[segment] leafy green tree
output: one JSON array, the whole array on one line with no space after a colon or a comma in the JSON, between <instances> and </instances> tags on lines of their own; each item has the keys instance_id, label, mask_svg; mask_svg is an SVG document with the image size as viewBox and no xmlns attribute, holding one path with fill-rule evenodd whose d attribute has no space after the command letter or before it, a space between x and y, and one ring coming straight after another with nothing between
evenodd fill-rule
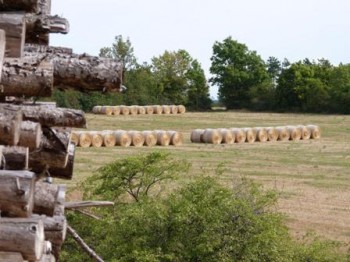
<instances>
[{"instance_id":1,"label":"leafy green tree","mask_svg":"<svg viewBox=\"0 0 350 262\"><path fill-rule=\"evenodd\" d=\"M331 112L343 113L348 114L350 113L350 64L342 65L342 64L337 67L332 68L329 78L329 85L330 105L329 105Z\"/></svg>"},{"instance_id":2,"label":"leafy green tree","mask_svg":"<svg viewBox=\"0 0 350 262\"><path fill-rule=\"evenodd\" d=\"M265 63L259 55L254 51L250 51L246 45L238 42L229 37L222 42L215 42L213 49L213 55L211 58L212 64L209 71L214 75L209 81L219 87L219 98L229 109L249 106L251 98L250 93L250 89L257 88L262 85L266 85L266 81L271 81L267 72Z\"/></svg>"},{"instance_id":3,"label":"leafy green tree","mask_svg":"<svg viewBox=\"0 0 350 262\"><path fill-rule=\"evenodd\" d=\"M269 57L267 61L266 62L267 67L267 71L273 81L274 86L276 86L278 77L279 76L281 72L282 66L281 62L275 57Z\"/></svg>"},{"instance_id":4,"label":"leafy green tree","mask_svg":"<svg viewBox=\"0 0 350 262\"><path fill-rule=\"evenodd\" d=\"M190 105L199 108L199 102L209 98L209 88L206 82L204 72L197 60L192 58L186 50L179 50L176 52L165 51L161 56L152 58L152 70L158 83L159 101L166 104L179 104Z\"/></svg>"}]
</instances>

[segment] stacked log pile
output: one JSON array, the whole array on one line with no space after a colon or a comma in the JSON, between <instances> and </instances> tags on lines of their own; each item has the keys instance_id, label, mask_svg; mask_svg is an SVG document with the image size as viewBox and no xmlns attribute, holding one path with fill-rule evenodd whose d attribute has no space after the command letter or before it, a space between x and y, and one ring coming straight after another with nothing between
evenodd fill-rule
<instances>
[{"instance_id":1,"label":"stacked log pile","mask_svg":"<svg viewBox=\"0 0 350 262\"><path fill-rule=\"evenodd\" d=\"M65 202L65 185L52 184L52 178L71 179L73 174L75 146L71 141L71 131L72 127L85 128L86 122L83 112L79 110L57 108L55 105L35 102L38 97L50 97L55 86L62 89L71 88L83 90L119 91L121 86L122 64L115 60L75 54L68 48L49 48L49 33L69 33L69 22L61 17L51 15L51 0L0 0L0 103L0 154L0 261L59 261L59 254L67 232L71 232L78 242L84 243L67 224L65 209L74 209L101 204L88 202L72 203ZM93 251L84 246L85 250L98 261L102 261Z\"/></svg>"},{"instance_id":2,"label":"stacked log pile","mask_svg":"<svg viewBox=\"0 0 350 262\"><path fill-rule=\"evenodd\" d=\"M192 143L226 144L242 143L246 142L246 143L274 141L292 141L314 139L319 139L321 136L321 132L319 127L315 125L297 125L295 126L264 127L244 128L225 128L213 129L209 128L205 129L196 129L192 131L190 139Z\"/></svg>"}]
</instances>

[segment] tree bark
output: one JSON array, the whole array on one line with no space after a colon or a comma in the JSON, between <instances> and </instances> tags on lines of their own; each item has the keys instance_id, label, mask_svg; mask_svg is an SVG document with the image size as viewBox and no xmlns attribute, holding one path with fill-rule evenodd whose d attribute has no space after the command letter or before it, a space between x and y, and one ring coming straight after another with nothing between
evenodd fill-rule
<instances>
[{"instance_id":1,"label":"tree bark","mask_svg":"<svg viewBox=\"0 0 350 262\"><path fill-rule=\"evenodd\" d=\"M0 225L0 250L2 251L15 252L20 252L25 260L34 261L40 260L40 259L44 252L45 243L44 236L44 227L43 222L39 219L27 218L23 219L19 218L2 218Z\"/></svg>"},{"instance_id":2,"label":"tree bark","mask_svg":"<svg viewBox=\"0 0 350 262\"><path fill-rule=\"evenodd\" d=\"M63 108L57 108L48 106L34 105L20 105L0 104L0 110L3 108L14 110L22 109L23 119L24 120L40 123L43 127L69 127L86 128L86 120L83 111L79 110Z\"/></svg>"},{"instance_id":3,"label":"tree bark","mask_svg":"<svg viewBox=\"0 0 350 262\"><path fill-rule=\"evenodd\" d=\"M0 2L0 10L5 11L16 11L20 10L22 11L46 14L50 14L51 10L51 0L3 0L1 1Z\"/></svg>"},{"instance_id":4,"label":"tree bark","mask_svg":"<svg viewBox=\"0 0 350 262\"><path fill-rule=\"evenodd\" d=\"M53 53L46 52L46 53L25 52L25 56L30 57L34 56L52 62L54 66L54 86L63 89L69 89L67 88L76 89L82 91L120 91L121 89L123 67L121 62L115 59L96 57L85 54L79 55L75 54Z\"/></svg>"},{"instance_id":5,"label":"tree bark","mask_svg":"<svg viewBox=\"0 0 350 262\"><path fill-rule=\"evenodd\" d=\"M14 108L2 107L0 111L0 144L9 145L17 145L20 137L20 127L22 120L22 114L20 109L18 108Z\"/></svg>"},{"instance_id":6,"label":"tree bark","mask_svg":"<svg viewBox=\"0 0 350 262\"><path fill-rule=\"evenodd\" d=\"M23 121L21 122L20 131L20 137L18 145L23 147L27 147L32 151L39 148L40 144L41 144L42 132L41 126L39 123L28 121Z\"/></svg>"},{"instance_id":7,"label":"tree bark","mask_svg":"<svg viewBox=\"0 0 350 262\"><path fill-rule=\"evenodd\" d=\"M52 63L35 58L29 58L27 57L22 59L6 58L4 60L2 75L2 83L3 89L1 95L4 96L24 96L28 97L35 96L47 97L51 96L53 87L53 67Z\"/></svg>"},{"instance_id":8,"label":"tree bark","mask_svg":"<svg viewBox=\"0 0 350 262\"><path fill-rule=\"evenodd\" d=\"M23 258L21 254L22 253L16 252L0 252L0 261L3 262L24 262Z\"/></svg>"},{"instance_id":9,"label":"tree bark","mask_svg":"<svg viewBox=\"0 0 350 262\"><path fill-rule=\"evenodd\" d=\"M69 23L67 19L60 17L56 15L55 16L47 15L39 15L31 13L27 13L25 17L26 25L26 36L25 43L31 43L44 44L48 45L48 42L45 41L49 33L58 33L67 34L69 31Z\"/></svg>"},{"instance_id":10,"label":"tree bark","mask_svg":"<svg viewBox=\"0 0 350 262\"><path fill-rule=\"evenodd\" d=\"M71 48L63 47L59 47L49 46L37 44L30 43L26 43L24 49L24 50L27 54L34 53L47 53L52 55L59 54L72 55L73 53L73 49Z\"/></svg>"},{"instance_id":11,"label":"tree bark","mask_svg":"<svg viewBox=\"0 0 350 262\"><path fill-rule=\"evenodd\" d=\"M26 147L11 146L13 147L3 147L2 151L3 157L2 165L0 162L0 167L1 167L7 170L28 170L29 158L29 149Z\"/></svg>"},{"instance_id":12,"label":"tree bark","mask_svg":"<svg viewBox=\"0 0 350 262\"><path fill-rule=\"evenodd\" d=\"M26 30L25 17L25 12L9 12L7 13L0 13L0 28L6 32L6 51L5 53L7 57L21 58L23 56L24 52L23 53L24 47Z\"/></svg>"},{"instance_id":13,"label":"tree bark","mask_svg":"<svg viewBox=\"0 0 350 262\"><path fill-rule=\"evenodd\" d=\"M4 30L0 29L0 90L1 88L1 81L2 71L3 63L5 52L6 39L5 32ZM0 91L1 93L1 89Z\"/></svg>"},{"instance_id":14,"label":"tree bark","mask_svg":"<svg viewBox=\"0 0 350 262\"><path fill-rule=\"evenodd\" d=\"M56 185L43 182L37 182L35 187L34 202L34 207L33 212L40 215L54 216L57 205L61 205L64 203L65 197L65 190L66 190L65 186L61 185Z\"/></svg>"},{"instance_id":15,"label":"tree bark","mask_svg":"<svg viewBox=\"0 0 350 262\"><path fill-rule=\"evenodd\" d=\"M34 202L35 178L35 174L31 172L27 171L16 171L0 170L0 176L1 180L0 187L0 209L4 215L11 216L23 217L27 217L31 215L33 208Z\"/></svg>"},{"instance_id":16,"label":"tree bark","mask_svg":"<svg viewBox=\"0 0 350 262\"><path fill-rule=\"evenodd\" d=\"M48 171L51 177L53 177L63 179L68 179L68 180L72 179L73 175L74 164L75 152L75 145L72 143L71 143L68 148L68 159L67 164L65 168L55 168L53 167L48 169Z\"/></svg>"}]
</instances>

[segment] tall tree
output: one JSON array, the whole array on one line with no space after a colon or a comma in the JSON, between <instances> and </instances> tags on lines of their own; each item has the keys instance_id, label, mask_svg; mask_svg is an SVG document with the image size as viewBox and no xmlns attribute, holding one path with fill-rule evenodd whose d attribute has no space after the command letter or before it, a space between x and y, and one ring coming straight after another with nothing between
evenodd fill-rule
<instances>
[{"instance_id":1,"label":"tall tree","mask_svg":"<svg viewBox=\"0 0 350 262\"><path fill-rule=\"evenodd\" d=\"M196 105L197 99L207 96L208 98L209 90L205 78L204 72L197 60L193 59L187 51L183 50L179 50L176 52L165 51L163 55L152 58L152 69L158 84L158 90L161 103L189 104Z\"/></svg>"},{"instance_id":2,"label":"tall tree","mask_svg":"<svg viewBox=\"0 0 350 262\"><path fill-rule=\"evenodd\" d=\"M249 105L251 97L250 94L250 89L259 87L260 86L270 79L266 69L266 65L260 56L254 51L250 51L246 45L238 42L229 37L222 42L215 42L213 49L213 55L211 58L212 64L209 71L214 75L210 80L211 83L218 85L219 89L219 99L225 104L227 108L240 108Z\"/></svg>"}]
</instances>

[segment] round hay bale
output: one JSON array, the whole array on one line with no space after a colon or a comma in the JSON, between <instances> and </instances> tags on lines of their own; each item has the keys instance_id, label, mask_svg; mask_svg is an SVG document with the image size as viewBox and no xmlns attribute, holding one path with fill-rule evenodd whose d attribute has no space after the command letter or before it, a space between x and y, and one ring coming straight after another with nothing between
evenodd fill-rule
<instances>
[{"instance_id":1,"label":"round hay bale","mask_svg":"<svg viewBox=\"0 0 350 262\"><path fill-rule=\"evenodd\" d=\"M168 146L170 143L170 137L166 131L162 130L155 130L156 135L157 139L157 145L162 146Z\"/></svg>"},{"instance_id":2,"label":"round hay bale","mask_svg":"<svg viewBox=\"0 0 350 262\"><path fill-rule=\"evenodd\" d=\"M153 114L154 112L153 106L145 106L144 109L145 107L146 114Z\"/></svg>"},{"instance_id":3,"label":"round hay bale","mask_svg":"<svg viewBox=\"0 0 350 262\"><path fill-rule=\"evenodd\" d=\"M167 132L170 137L170 145L177 146L179 146L183 144L183 142L184 138L182 133L176 131L170 130L168 131Z\"/></svg>"},{"instance_id":4,"label":"round hay bale","mask_svg":"<svg viewBox=\"0 0 350 262\"><path fill-rule=\"evenodd\" d=\"M246 140L246 135L244 131L242 129L238 128L232 128L230 129L235 137L235 142L238 143L244 143Z\"/></svg>"},{"instance_id":5,"label":"round hay bale","mask_svg":"<svg viewBox=\"0 0 350 262\"><path fill-rule=\"evenodd\" d=\"M190 139L192 143L201 143L205 142L203 140L204 129L196 129L191 132L191 134Z\"/></svg>"},{"instance_id":6,"label":"round hay bale","mask_svg":"<svg viewBox=\"0 0 350 262\"><path fill-rule=\"evenodd\" d=\"M166 105L163 105L162 108L162 113L167 115L171 113L171 109L170 106Z\"/></svg>"},{"instance_id":7,"label":"round hay bale","mask_svg":"<svg viewBox=\"0 0 350 262\"><path fill-rule=\"evenodd\" d=\"M105 130L101 133L103 137L103 145L106 147L114 147L116 144L116 139L114 134L113 131L109 130Z\"/></svg>"},{"instance_id":8,"label":"round hay bale","mask_svg":"<svg viewBox=\"0 0 350 262\"><path fill-rule=\"evenodd\" d=\"M132 140L130 135L124 130L117 130L113 132L113 133L115 137L116 141L115 145L118 146L125 147L129 147L131 144Z\"/></svg>"},{"instance_id":9,"label":"round hay bale","mask_svg":"<svg viewBox=\"0 0 350 262\"><path fill-rule=\"evenodd\" d=\"M141 132L132 130L130 131L128 131L129 136L130 134L131 140L131 145L137 147L142 147L144 143L144 138Z\"/></svg>"},{"instance_id":10,"label":"round hay bale","mask_svg":"<svg viewBox=\"0 0 350 262\"><path fill-rule=\"evenodd\" d=\"M171 105L170 108L171 114L178 114L178 107L175 105Z\"/></svg>"},{"instance_id":11,"label":"round hay bale","mask_svg":"<svg viewBox=\"0 0 350 262\"><path fill-rule=\"evenodd\" d=\"M246 142L251 143L255 142L256 138L256 136L252 128L244 128L242 129L245 133L246 137Z\"/></svg>"},{"instance_id":12,"label":"round hay bale","mask_svg":"<svg viewBox=\"0 0 350 262\"><path fill-rule=\"evenodd\" d=\"M307 126L301 125L296 126L300 129L301 133L301 138L302 140L306 140L310 139L311 134L310 130L306 127Z\"/></svg>"},{"instance_id":13,"label":"round hay bale","mask_svg":"<svg viewBox=\"0 0 350 262\"><path fill-rule=\"evenodd\" d=\"M216 144L220 144L222 140L222 136L218 129L205 129L204 134L203 132L203 137L204 143Z\"/></svg>"},{"instance_id":14,"label":"round hay bale","mask_svg":"<svg viewBox=\"0 0 350 262\"><path fill-rule=\"evenodd\" d=\"M99 105L95 106L94 106L92 110L93 113L96 114L100 114L101 112L101 110L102 106L97 106Z\"/></svg>"},{"instance_id":15,"label":"round hay bale","mask_svg":"<svg viewBox=\"0 0 350 262\"><path fill-rule=\"evenodd\" d=\"M138 114L143 115L146 113L145 107L141 106L137 106Z\"/></svg>"},{"instance_id":16,"label":"round hay bale","mask_svg":"<svg viewBox=\"0 0 350 262\"><path fill-rule=\"evenodd\" d=\"M130 113L129 107L124 105L121 105L120 108L120 114L123 115L129 115Z\"/></svg>"},{"instance_id":17,"label":"round hay bale","mask_svg":"<svg viewBox=\"0 0 350 262\"><path fill-rule=\"evenodd\" d=\"M138 114L138 110L137 106L132 105L134 106L129 106L129 111L130 115L137 115Z\"/></svg>"},{"instance_id":18,"label":"round hay bale","mask_svg":"<svg viewBox=\"0 0 350 262\"><path fill-rule=\"evenodd\" d=\"M179 105L178 108L178 112L179 114L183 114L187 111L186 110L185 106L181 105Z\"/></svg>"},{"instance_id":19,"label":"round hay bale","mask_svg":"<svg viewBox=\"0 0 350 262\"><path fill-rule=\"evenodd\" d=\"M101 147L103 144L103 137L101 133L96 131L89 131L88 133L91 137L91 145L94 147Z\"/></svg>"},{"instance_id":20,"label":"round hay bale","mask_svg":"<svg viewBox=\"0 0 350 262\"><path fill-rule=\"evenodd\" d=\"M222 128L220 129L218 129L222 136L222 140L221 143L228 144L233 144L235 141L235 136L231 130L230 129Z\"/></svg>"},{"instance_id":21,"label":"round hay bale","mask_svg":"<svg viewBox=\"0 0 350 262\"><path fill-rule=\"evenodd\" d=\"M78 146L79 142L79 136L78 131L74 131L72 132L71 133L71 143L72 143L77 146Z\"/></svg>"},{"instance_id":22,"label":"round hay bale","mask_svg":"<svg viewBox=\"0 0 350 262\"><path fill-rule=\"evenodd\" d=\"M277 140L279 136L278 132L277 131L274 127L268 127L266 128L268 141L277 141Z\"/></svg>"},{"instance_id":23,"label":"round hay bale","mask_svg":"<svg viewBox=\"0 0 350 262\"><path fill-rule=\"evenodd\" d=\"M101 114L110 115L112 115L113 111L112 107L110 106L102 106L101 109Z\"/></svg>"},{"instance_id":24,"label":"round hay bale","mask_svg":"<svg viewBox=\"0 0 350 262\"><path fill-rule=\"evenodd\" d=\"M121 111L120 106L112 106L112 114L115 115L120 115L121 113Z\"/></svg>"},{"instance_id":25,"label":"round hay bale","mask_svg":"<svg viewBox=\"0 0 350 262\"><path fill-rule=\"evenodd\" d=\"M261 142L266 142L268 140L268 136L266 128L262 127L256 127L254 128L253 129L254 134L255 132L256 141Z\"/></svg>"},{"instance_id":26,"label":"round hay bale","mask_svg":"<svg viewBox=\"0 0 350 262\"><path fill-rule=\"evenodd\" d=\"M81 131L79 135L79 139L78 146L85 148L90 147L92 143L92 138L90 134L84 131Z\"/></svg>"},{"instance_id":27,"label":"round hay bale","mask_svg":"<svg viewBox=\"0 0 350 262\"><path fill-rule=\"evenodd\" d=\"M290 134L286 127L282 126L278 126L280 127L276 127L275 130L277 131L278 135L278 141L288 141L290 137Z\"/></svg>"},{"instance_id":28,"label":"round hay bale","mask_svg":"<svg viewBox=\"0 0 350 262\"><path fill-rule=\"evenodd\" d=\"M144 145L147 146L153 146L157 144L157 137L155 132L153 131L142 131L142 134L144 138Z\"/></svg>"},{"instance_id":29,"label":"round hay bale","mask_svg":"<svg viewBox=\"0 0 350 262\"><path fill-rule=\"evenodd\" d=\"M311 135L310 136L311 139L319 139L321 136L321 131L319 127L315 125L307 125L308 130L309 130Z\"/></svg>"},{"instance_id":30,"label":"round hay bale","mask_svg":"<svg viewBox=\"0 0 350 262\"><path fill-rule=\"evenodd\" d=\"M301 131L298 127L294 126L286 126L287 129L289 133L290 140L296 141L301 139Z\"/></svg>"},{"instance_id":31,"label":"round hay bale","mask_svg":"<svg viewBox=\"0 0 350 262\"><path fill-rule=\"evenodd\" d=\"M162 114L163 110L162 106L158 105L154 105L153 108L153 113L156 114Z\"/></svg>"}]
</instances>

